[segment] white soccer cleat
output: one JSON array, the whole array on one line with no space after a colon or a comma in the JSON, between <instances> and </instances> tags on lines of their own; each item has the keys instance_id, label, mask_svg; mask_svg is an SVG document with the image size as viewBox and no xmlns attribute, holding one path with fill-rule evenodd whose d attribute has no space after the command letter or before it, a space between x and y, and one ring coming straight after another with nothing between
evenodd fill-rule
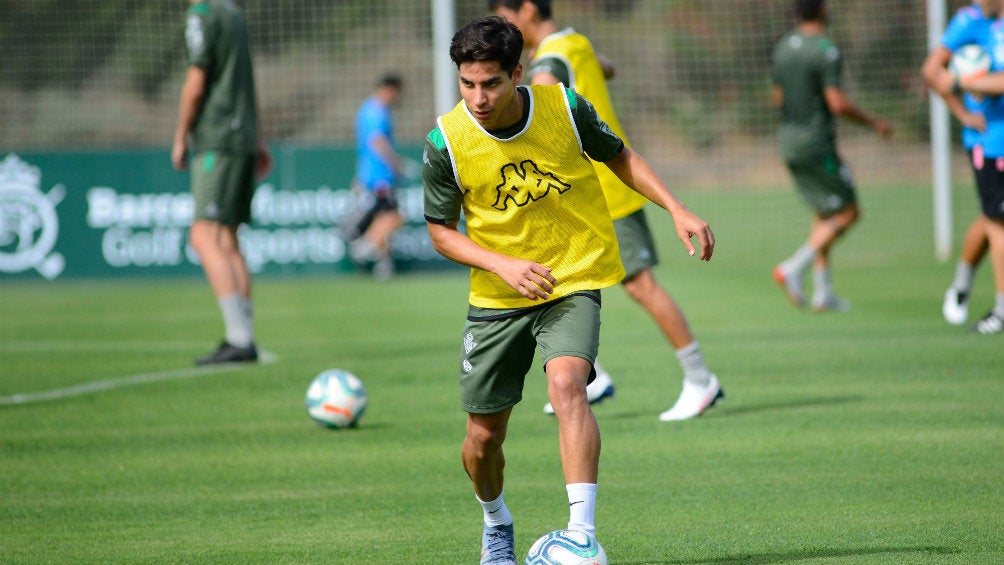
<instances>
[{"instance_id":1,"label":"white soccer cleat","mask_svg":"<svg viewBox=\"0 0 1004 565\"><path fill-rule=\"evenodd\" d=\"M614 395L614 386L611 378L607 372L599 369L593 382L588 385L586 391L589 404L595 404L601 402L605 399ZM554 410L550 402L544 406L544 414L554 415Z\"/></svg>"},{"instance_id":2,"label":"white soccer cleat","mask_svg":"<svg viewBox=\"0 0 1004 565\"><path fill-rule=\"evenodd\" d=\"M812 304L813 310L818 313L827 312L845 312L850 310L851 304L847 301L835 295L829 295L822 297L813 297Z\"/></svg>"},{"instance_id":3,"label":"white soccer cleat","mask_svg":"<svg viewBox=\"0 0 1004 565\"><path fill-rule=\"evenodd\" d=\"M999 316L994 310L990 310L986 315L973 325L971 327L972 330L981 334L987 335L1004 333L1004 317Z\"/></svg>"},{"instance_id":4,"label":"white soccer cleat","mask_svg":"<svg viewBox=\"0 0 1004 565\"><path fill-rule=\"evenodd\" d=\"M800 308L805 305L805 299L803 287L803 282L800 273L786 273L780 265L773 270L772 275L775 281L779 286L793 306Z\"/></svg>"},{"instance_id":5,"label":"white soccer cleat","mask_svg":"<svg viewBox=\"0 0 1004 565\"><path fill-rule=\"evenodd\" d=\"M962 325L968 320L968 311L969 293L960 291L951 286L945 294L942 310L944 319L950 324L955 325Z\"/></svg>"},{"instance_id":6,"label":"white soccer cleat","mask_svg":"<svg viewBox=\"0 0 1004 565\"><path fill-rule=\"evenodd\" d=\"M664 422L691 419L701 414L716 403L720 398L724 398L724 393L716 376L712 373L708 387L693 384L685 380L683 384L683 389L676 403L668 410L660 414L659 420Z\"/></svg>"}]
</instances>

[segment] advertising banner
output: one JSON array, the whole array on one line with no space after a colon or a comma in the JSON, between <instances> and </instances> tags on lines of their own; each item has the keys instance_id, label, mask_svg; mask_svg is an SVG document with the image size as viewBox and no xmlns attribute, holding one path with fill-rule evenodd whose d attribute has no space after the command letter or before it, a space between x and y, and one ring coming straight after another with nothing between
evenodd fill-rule
<instances>
[{"instance_id":1,"label":"advertising banner","mask_svg":"<svg viewBox=\"0 0 1004 565\"><path fill-rule=\"evenodd\" d=\"M188 174L174 170L166 149L108 152L14 153L0 154L0 279L53 279L83 277L201 275L198 258L186 241L194 209ZM356 160L354 149L345 147L274 147L275 167L268 178L259 181L252 204L252 222L239 230L242 249L253 273L274 274L355 272L361 269L350 259L340 226L362 206L363 195L351 189ZM397 196L405 223L394 235L394 259L398 272L455 267L432 249L425 226L420 173L421 146L401 148L408 164Z\"/></svg>"}]
</instances>

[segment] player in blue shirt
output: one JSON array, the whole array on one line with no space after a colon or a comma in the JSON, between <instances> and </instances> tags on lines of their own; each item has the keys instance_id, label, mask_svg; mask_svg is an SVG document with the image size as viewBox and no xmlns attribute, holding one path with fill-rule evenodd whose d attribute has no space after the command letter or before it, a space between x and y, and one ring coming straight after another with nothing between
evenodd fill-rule
<instances>
[{"instance_id":1,"label":"player in blue shirt","mask_svg":"<svg viewBox=\"0 0 1004 565\"><path fill-rule=\"evenodd\" d=\"M935 86L937 91L959 93L963 91L982 97L982 110L986 123L986 129L972 150L973 162L982 214L981 218L988 243L996 288L995 303L989 312L971 328L983 334L1004 334L1004 97L1004 20L998 19L991 23L985 48L992 58L991 72L983 76L969 77L956 77L943 68L938 71Z\"/></svg>"},{"instance_id":2,"label":"player in blue shirt","mask_svg":"<svg viewBox=\"0 0 1004 565\"><path fill-rule=\"evenodd\" d=\"M998 0L977 0L974 4L960 9L951 20L941 39L941 45L930 52L922 68L922 73L927 84L933 88L938 76L948 65L954 52L967 44L987 45L990 27L999 14L1002 2ZM949 323L957 325L965 323L968 317L968 304L975 271L984 257L988 247L983 217L979 215L967 229L953 282L946 291L943 303L943 316ZM982 135L986 128L986 120L983 113L981 100L968 94L959 95L949 92L939 92L952 113L962 125L962 141L974 164L973 169L977 174L976 161L982 159Z\"/></svg>"},{"instance_id":3,"label":"player in blue shirt","mask_svg":"<svg viewBox=\"0 0 1004 565\"><path fill-rule=\"evenodd\" d=\"M357 162L356 181L364 192L364 204L367 208L365 213L348 232L348 239L358 238L350 243L350 253L353 259L361 264L374 260L373 274L379 281L388 278L394 273L390 245L390 236L403 222L394 193L395 184L401 168L393 133L392 109L401 95L402 81L397 74L388 74L380 79L373 95L366 99L358 110L355 125L357 145Z\"/></svg>"}]
</instances>

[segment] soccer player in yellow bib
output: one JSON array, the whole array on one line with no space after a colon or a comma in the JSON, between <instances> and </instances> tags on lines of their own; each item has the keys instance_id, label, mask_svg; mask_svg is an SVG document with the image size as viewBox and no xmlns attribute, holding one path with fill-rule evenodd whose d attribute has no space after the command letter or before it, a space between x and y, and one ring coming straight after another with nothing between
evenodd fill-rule
<instances>
[{"instance_id":1,"label":"soccer player in yellow bib","mask_svg":"<svg viewBox=\"0 0 1004 565\"><path fill-rule=\"evenodd\" d=\"M651 317L673 347L683 373L682 390L674 405L659 415L661 421L685 420L698 416L724 395L717 376L710 371L680 307L655 279L652 269L659 261L643 208L647 201L627 186L602 163L593 162L614 222L626 275L622 283L626 291ZM595 52L588 38L571 28L559 29L552 16L550 0L488 0L488 9L516 24L524 36L524 49L529 50L532 58L528 73L532 84L563 84L574 89L592 104L600 118L630 147L610 100L606 80L615 74L612 64ZM590 402L598 402L614 393L612 378L596 363L597 378L589 385L587 392ZM548 404L543 411L553 413L553 406Z\"/></svg>"},{"instance_id":2,"label":"soccer player in yellow bib","mask_svg":"<svg viewBox=\"0 0 1004 565\"><path fill-rule=\"evenodd\" d=\"M617 240L600 184L589 157L601 161L645 197L672 213L677 234L690 254L710 261L715 238L708 224L691 212L668 190L651 168L599 119L588 100L563 86L519 86L523 70L519 62L524 39L517 28L502 18L492 17L469 22L454 35L449 54L458 68L461 103L438 120L438 127L427 136L423 161L425 215L432 244L444 257L471 268L468 316L462 333L459 378L461 406L468 416L461 456L484 514L481 565L516 565L513 519L503 500L504 442L512 409L521 399L524 382L538 348L543 361L549 395L558 423L559 447L570 512L568 527L595 536L594 516L600 448L600 431L585 394L599 344L600 289L615 285L624 277ZM458 229L462 215L467 229Z\"/></svg>"}]
</instances>

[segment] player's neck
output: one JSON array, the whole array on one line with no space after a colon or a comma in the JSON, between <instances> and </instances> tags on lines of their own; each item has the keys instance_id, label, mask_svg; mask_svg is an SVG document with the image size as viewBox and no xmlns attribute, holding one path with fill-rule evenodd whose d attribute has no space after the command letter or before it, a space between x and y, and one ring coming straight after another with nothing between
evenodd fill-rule
<instances>
[{"instance_id":1,"label":"player's neck","mask_svg":"<svg viewBox=\"0 0 1004 565\"><path fill-rule=\"evenodd\" d=\"M553 19L537 22L534 27L531 40L534 45L527 45L527 48L532 49L536 49L545 38L557 32L559 28Z\"/></svg>"},{"instance_id":2,"label":"player's neck","mask_svg":"<svg viewBox=\"0 0 1004 565\"><path fill-rule=\"evenodd\" d=\"M825 33L826 25L824 21L820 20L811 20L807 21L803 21L798 24L798 32L804 35L821 35Z\"/></svg>"}]
</instances>

